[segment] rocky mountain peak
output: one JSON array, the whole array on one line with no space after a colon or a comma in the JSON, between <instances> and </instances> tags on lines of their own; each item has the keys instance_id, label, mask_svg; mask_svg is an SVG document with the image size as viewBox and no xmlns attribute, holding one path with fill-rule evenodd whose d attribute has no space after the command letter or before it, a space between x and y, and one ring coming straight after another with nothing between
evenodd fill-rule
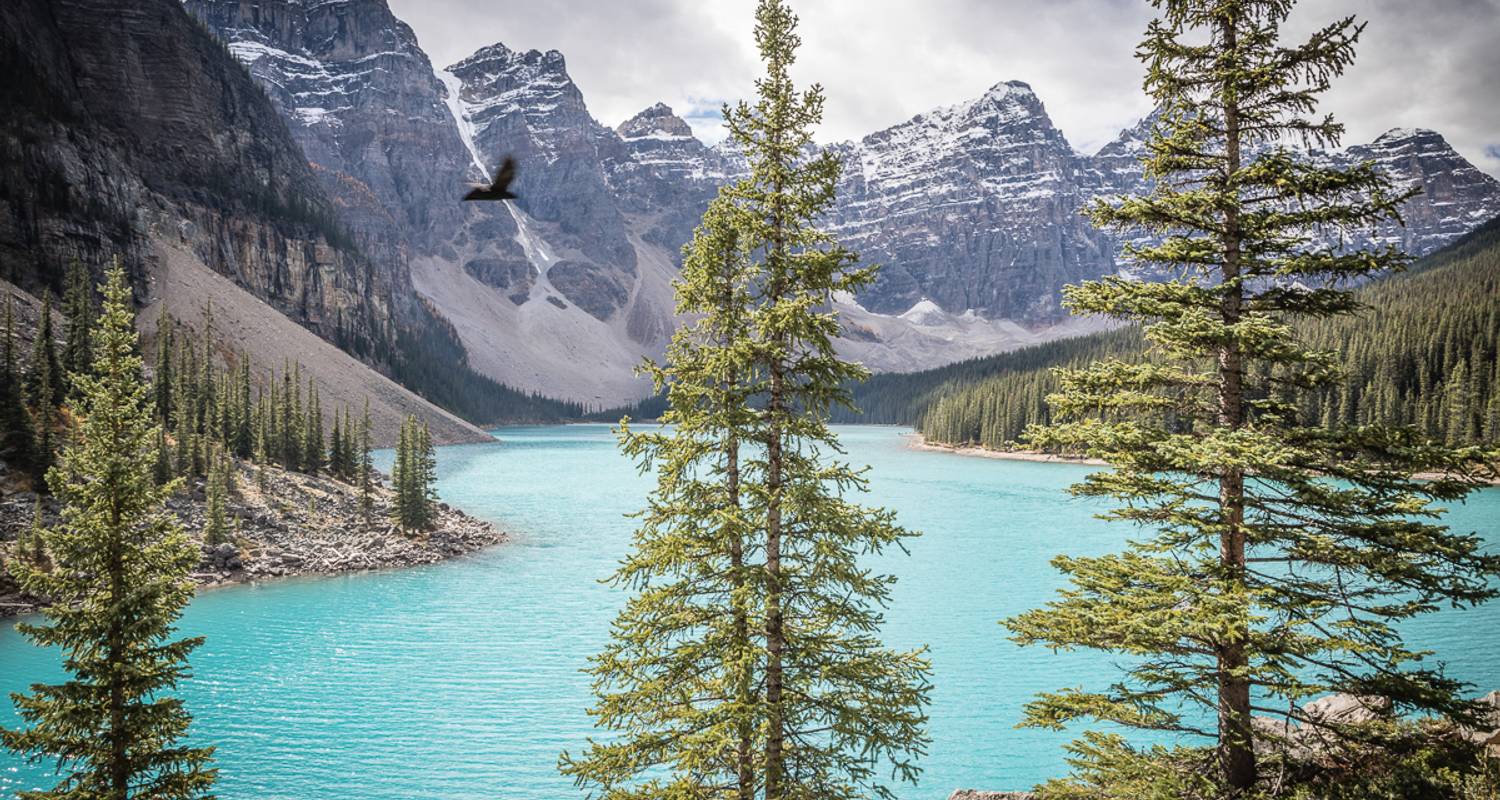
<instances>
[{"instance_id":1,"label":"rocky mountain peak","mask_svg":"<svg viewBox=\"0 0 1500 800\"><path fill-rule=\"evenodd\" d=\"M671 107L659 102L621 124L616 130L621 137L628 140L648 137L677 139L694 138L693 131L686 121L676 115Z\"/></svg>"}]
</instances>

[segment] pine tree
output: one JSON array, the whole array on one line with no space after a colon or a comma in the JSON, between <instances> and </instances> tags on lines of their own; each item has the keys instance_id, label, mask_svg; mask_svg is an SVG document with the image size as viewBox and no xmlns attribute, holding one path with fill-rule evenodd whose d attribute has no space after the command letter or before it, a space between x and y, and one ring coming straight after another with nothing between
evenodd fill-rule
<instances>
[{"instance_id":1,"label":"pine tree","mask_svg":"<svg viewBox=\"0 0 1500 800\"><path fill-rule=\"evenodd\" d=\"M657 485L642 515L633 550L614 579L635 592L616 622L611 643L593 662L597 724L612 733L577 759L564 753L561 769L605 798L706 797L779 799L893 797L884 777L914 782L927 739L924 731L929 669L920 653L887 651L877 637L892 580L860 567L861 556L903 544L909 534L886 511L858 506L845 496L866 486L862 471L824 455L841 451L827 423L830 406L849 401L844 383L864 378L864 368L838 360L831 344L841 323L825 310L834 292L858 290L875 275L814 226L832 204L841 164L833 154L806 155L823 107L819 88L797 92L788 74L798 42L795 17L781 0L761 0L756 13L756 40L767 68L756 103L725 109L730 137L749 161L751 177L720 192L688 250L678 291L680 308L701 317L673 338L668 365L654 374L668 390L670 431L622 434L625 450L657 471Z\"/></svg>"},{"instance_id":2,"label":"pine tree","mask_svg":"<svg viewBox=\"0 0 1500 800\"><path fill-rule=\"evenodd\" d=\"M45 571L20 566L19 579L26 592L54 600L45 612L46 624L23 624L18 628L39 645L61 647L70 679L61 684L32 686L32 694L14 696L26 729L0 731L4 746L33 760L55 759L62 781L51 791L19 793L21 798L197 798L206 796L217 774L210 764L212 749L181 745L191 720L180 700L167 694L189 674L187 656L202 640L171 640L175 621L193 593L189 573L198 560L198 551L162 509L169 487L155 487L150 474L150 453L156 438L124 274L117 264L108 272L103 313L94 337L94 368L79 380L84 419L78 439L66 449L50 480L63 504L62 524L42 534L56 569Z\"/></svg>"},{"instance_id":3,"label":"pine tree","mask_svg":"<svg viewBox=\"0 0 1500 800\"><path fill-rule=\"evenodd\" d=\"M340 412L335 411L333 424L329 439L329 472L336 478L345 478L347 474L344 469L344 464L343 460L344 452L343 434L341 429L342 419Z\"/></svg>"},{"instance_id":4,"label":"pine tree","mask_svg":"<svg viewBox=\"0 0 1500 800\"><path fill-rule=\"evenodd\" d=\"M308 410L305 418L306 422L303 437L303 446L302 467L308 474L317 474L324 468L326 454L321 411L317 389L311 378L308 380Z\"/></svg>"},{"instance_id":5,"label":"pine tree","mask_svg":"<svg viewBox=\"0 0 1500 800\"><path fill-rule=\"evenodd\" d=\"M211 300L206 307L205 312L201 359L198 364L195 395L197 399L196 418L197 430L213 438L220 438L217 428L219 417L219 397L215 372L214 325Z\"/></svg>"},{"instance_id":6,"label":"pine tree","mask_svg":"<svg viewBox=\"0 0 1500 800\"><path fill-rule=\"evenodd\" d=\"M153 478L157 486L164 486L177 477L173 465L172 451L162 424L159 420L156 436L156 445L153 464Z\"/></svg>"},{"instance_id":7,"label":"pine tree","mask_svg":"<svg viewBox=\"0 0 1500 800\"><path fill-rule=\"evenodd\" d=\"M164 307L157 318L156 356L153 380L153 388L157 419L164 425L175 418L173 403L175 385L173 365L173 334L174 324Z\"/></svg>"},{"instance_id":8,"label":"pine tree","mask_svg":"<svg viewBox=\"0 0 1500 800\"><path fill-rule=\"evenodd\" d=\"M45 528L42 501L39 496L33 503L32 522L28 530L17 543L16 554L34 569L40 571L50 570L51 566L47 553L45 538ZM19 574L14 569L11 574Z\"/></svg>"},{"instance_id":9,"label":"pine tree","mask_svg":"<svg viewBox=\"0 0 1500 800\"><path fill-rule=\"evenodd\" d=\"M4 312L3 351L0 355L0 456L17 469L35 474L38 468L35 436L30 413L26 406L21 385L21 377L16 361L14 320L11 294L7 291L5 297Z\"/></svg>"},{"instance_id":10,"label":"pine tree","mask_svg":"<svg viewBox=\"0 0 1500 800\"><path fill-rule=\"evenodd\" d=\"M414 437L412 464L414 473L413 495L415 512L414 519L417 528L425 530L433 527L436 521L435 505L437 501L436 486L436 460L434 447L429 428L426 423L418 423L414 420Z\"/></svg>"},{"instance_id":11,"label":"pine tree","mask_svg":"<svg viewBox=\"0 0 1500 800\"><path fill-rule=\"evenodd\" d=\"M395 489L395 501L393 507L393 519L403 530L418 531L430 528L434 520L434 501L435 459L429 431L415 416L408 416L400 430L392 476Z\"/></svg>"},{"instance_id":12,"label":"pine tree","mask_svg":"<svg viewBox=\"0 0 1500 800\"><path fill-rule=\"evenodd\" d=\"M52 319L52 297L50 293L45 294L33 345L33 351L28 379L28 395L40 418L44 409L52 409L61 405L64 399L65 377L56 352Z\"/></svg>"},{"instance_id":13,"label":"pine tree","mask_svg":"<svg viewBox=\"0 0 1500 800\"><path fill-rule=\"evenodd\" d=\"M255 448L255 421L251 395L251 369L249 353L241 351L240 368L236 386L237 402L237 413L234 421L233 448L235 455L243 459L248 459L253 456Z\"/></svg>"},{"instance_id":14,"label":"pine tree","mask_svg":"<svg viewBox=\"0 0 1500 800\"><path fill-rule=\"evenodd\" d=\"M284 365L278 422L279 444L278 449L283 468L289 470L298 469L301 452L299 439L300 415L295 394L295 384L290 363Z\"/></svg>"},{"instance_id":15,"label":"pine tree","mask_svg":"<svg viewBox=\"0 0 1500 800\"><path fill-rule=\"evenodd\" d=\"M62 366L71 383L71 376L84 372L92 362L90 336L95 323L96 311L92 279L87 268L75 259L69 265L65 280L64 311L67 321Z\"/></svg>"},{"instance_id":16,"label":"pine tree","mask_svg":"<svg viewBox=\"0 0 1500 800\"><path fill-rule=\"evenodd\" d=\"M401 528L408 529L411 515L412 493L412 474L411 459L412 455L411 428L411 418L403 420L398 434L391 474L392 484L395 491L392 508L393 521Z\"/></svg>"},{"instance_id":17,"label":"pine tree","mask_svg":"<svg viewBox=\"0 0 1500 800\"><path fill-rule=\"evenodd\" d=\"M359 500L362 517L366 527L371 524L373 508L373 481L374 469L372 457L372 428L369 410L369 402L367 397L364 402L362 415L358 433L360 451L358 465L358 474Z\"/></svg>"},{"instance_id":18,"label":"pine tree","mask_svg":"<svg viewBox=\"0 0 1500 800\"><path fill-rule=\"evenodd\" d=\"M1007 622L1018 642L1060 648L1093 648L1133 657L1120 680L1106 688L1044 694L1027 707L1027 724L1058 728L1082 718L1200 738L1209 747L1172 753L1225 794L1247 793L1260 779L1251 715L1275 715L1346 737L1362 731L1301 712L1300 701L1329 691L1389 697L1397 709L1463 715L1458 684L1402 645L1395 623L1447 603L1466 605L1490 599L1500 557L1484 554L1476 537L1447 532L1437 504L1464 497L1482 453L1445 447L1413 431L1333 421L1330 430L1304 425L1290 396L1339 386L1336 353L1307 348L1290 321L1351 313L1357 308L1345 281L1405 265L1399 251L1316 248L1311 234L1321 229L1357 229L1393 215L1404 198L1371 163L1342 170L1300 160L1284 142L1292 137L1331 147L1343 131L1330 119L1310 119L1318 97L1351 62L1361 29L1351 18L1334 22L1298 46L1280 45L1280 28L1294 4L1287 0L1156 0L1163 16L1151 24L1141 51L1149 67L1145 85L1164 110L1144 160L1151 193L1093 207L1096 222L1161 238L1125 248L1135 263L1160 266L1180 277L1159 284L1109 278L1069 288L1066 301L1074 312L1140 321L1150 350L1141 362L1109 360L1062 372L1052 408L1058 423L1030 434L1033 445L1101 457L1113 467L1073 487L1076 495L1112 498L1122 504L1106 518L1136 523L1148 532L1117 555L1056 559L1072 583L1055 602ZM1089 733L1074 748L1078 777L1051 788L1096 797L1159 796L1162 751L1135 749L1120 735ZM1412 476L1422 471L1444 476L1425 484Z\"/></svg>"},{"instance_id":19,"label":"pine tree","mask_svg":"<svg viewBox=\"0 0 1500 800\"><path fill-rule=\"evenodd\" d=\"M203 536L204 543L211 546L216 546L229 541L229 522L226 510L227 497L232 479L229 455L220 448L216 448L212 451L211 460L212 465L206 483L206 518Z\"/></svg>"}]
</instances>

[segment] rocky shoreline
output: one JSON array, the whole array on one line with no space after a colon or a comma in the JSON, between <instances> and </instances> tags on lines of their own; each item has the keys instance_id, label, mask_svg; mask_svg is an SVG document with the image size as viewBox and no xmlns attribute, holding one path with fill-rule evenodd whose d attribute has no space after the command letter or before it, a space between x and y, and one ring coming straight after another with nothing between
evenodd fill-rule
<instances>
[{"instance_id":1,"label":"rocky shoreline","mask_svg":"<svg viewBox=\"0 0 1500 800\"><path fill-rule=\"evenodd\" d=\"M1298 716L1305 722L1296 722L1289 717L1278 719L1261 716L1252 718L1256 751L1264 757L1282 751L1295 762L1315 762L1342 745L1328 733L1322 724L1355 725L1391 718L1391 704L1388 698L1330 694L1304 704ZM1436 725L1429 729L1434 737L1457 736L1482 749L1488 758L1500 760L1500 691L1493 691L1477 700L1480 710L1478 728ZM958 789L947 800L1034 800L1035 794L1028 791L1006 792Z\"/></svg>"},{"instance_id":2,"label":"rocky shoreline","mask_svg":"<svg viewBox=\"0 0 1500 800\"><path fill-rule=\"evenodd\" d=\"M192 576L201 588L302 575L327 575L430 564L469 554L507 540L504 532L447 504L438 503L438 522L430 531L402 532L389 522L392 492L382 484L374 487L369 525L364 525L358 488L330 478L241 463L235 469L236 489L225 506L232 527L231 542L213 547L201 545L203 557ZM36 496L25 490L0 494L0 555L8 557L18 537L30 528ZM168 507L192 537L201 536L206 516L202 481L194 482L170 499ZM29 613L40 607L36 599L19 594L7 575L0 569L0 617ZM44 503L44 518L49 525L58 522L58 507Z\"/></svg>"},{"instance_id":3,"label":"rocky shoreline","mask_svg":"<svg viewBox=\"0 0 1500 800\"><path fill-rule=\"evenodd\" d=\"M1106 462L1099 459L1064 456L1033 451L1005 451L970 445L963 446L929 443L921 433L912 432L904 435L907 440L907 448L920 451L940 452L964 456L1006 460L1048 463L1078 464L1092 466L1107 466Z\"/></svg>"}]
</instances>

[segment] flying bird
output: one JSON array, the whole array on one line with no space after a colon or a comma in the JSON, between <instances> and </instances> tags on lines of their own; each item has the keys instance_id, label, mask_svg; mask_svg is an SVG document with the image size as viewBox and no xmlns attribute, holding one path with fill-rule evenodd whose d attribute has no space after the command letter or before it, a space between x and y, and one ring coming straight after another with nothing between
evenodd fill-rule
<instances>
[{"instance_id":1,"label":"flying bird","mask_svg":"<svg viewBox=\"0 0 1500 800\"><path fill-rule=\"evenodd\" d=\"M487 186L474 186L462 199L466 201L496 201L517 199L517 196L507 189L515 177L517 169L515 158L507 156L504 160L491 185Z\"/></svg>"}]
</instances>

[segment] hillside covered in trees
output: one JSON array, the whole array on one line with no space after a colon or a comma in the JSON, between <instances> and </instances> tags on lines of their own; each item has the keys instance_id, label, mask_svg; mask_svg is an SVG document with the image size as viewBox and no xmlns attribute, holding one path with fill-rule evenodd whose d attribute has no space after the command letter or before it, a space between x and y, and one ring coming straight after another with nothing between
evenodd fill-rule
<instances>
[{"instance_id":1,"label":"hillside covered in trees","mask_svg":"<svg viewBox=\"0 0 1500 800\"><path fill-rule=\"evenodd\" d=\"M1338 352L1346 378L1338 387L1300 400L1304 420L1322 422L1410 424L1448 443L1500 442L1500 220L1494 220L1448 248L1418 262L1409 272L1389 277L1362 288L1357 295L1364 308L1353 315L1300 323L1308 347ZM1058 388L1052 368L1078 366L1106 358L1140 359L1141 343L1138 329L1120 329L964 362L921 373L876 375L856 388L855 399L861 413L839 412L839 421L914 425L930 442L1010 450L1029 425L1052 422L1046 398Z\"/></svg>"}]
</instances>

